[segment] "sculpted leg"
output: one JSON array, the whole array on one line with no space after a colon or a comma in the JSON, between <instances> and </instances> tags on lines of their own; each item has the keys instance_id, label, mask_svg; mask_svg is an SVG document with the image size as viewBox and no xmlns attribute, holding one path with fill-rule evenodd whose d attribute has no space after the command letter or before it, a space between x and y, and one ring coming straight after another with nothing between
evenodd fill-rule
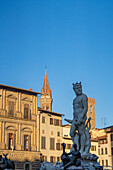
<instances>
[{"instance_id":1,"label":"sculpted leg","mask_svg":"<svg viewBox=\"0 0 113 170\"><path fill-rule=\"evenodd\" d=\"M74 144L74 139L76 132L77 128L74 123L74 120L71 125L70 134L71 137Z\"/></svg>"},{"instance_id":2,"label":"sculpted leg","mask_svg":"<svg viewBox=\"0 0 113 170\"><path fill-rule=\"evenodd\" d=\"M85 132L85 124L83 123L80 127L79 125L79 129L80 141L80 147L81 145L80 150L81 155L84 151L85 149L85 143L86 139Z\"/></svg>"},{"instance_id":3,"label":"sculpted leg","mask_svg":"<svg viewBox=\"0 0 113 170\"><path fill-rule=\"evenodd\" d=\"M79 136L77 131L76 134L74 137L74 142L77 146L78 151L80 149L79 146Z\"/></svg>"},{"instance_id":4,"label":"sculpted leg","mask_svg":"<svg viewBox=\"0 0 113 170\"><path fill-rule=\"evenodd\" d=\"M85 147L85 134L83 133L80 138L81 147L80 151L81 155L84 151Z\"/></svg>"}]
</instances>

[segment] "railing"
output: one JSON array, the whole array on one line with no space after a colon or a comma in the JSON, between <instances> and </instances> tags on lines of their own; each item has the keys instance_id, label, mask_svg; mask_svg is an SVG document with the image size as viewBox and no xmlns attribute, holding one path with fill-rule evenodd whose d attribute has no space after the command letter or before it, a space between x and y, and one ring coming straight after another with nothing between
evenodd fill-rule
<instances>
[{"instance_id":1,"label":"railing","mask_svg":"<svg viewBox=\"0 0 113 170\"><path fill-rule=\"evenodd\" d=\"M20 115L22 116L18 117L17 114L18 113L9 113L5 110L1 110L3 111L0 111L0 115L1 117L14 118L18 118L26 120L32 120L31 116L27 117L29 118L24 118L23 114L21 112Z\"/></svg>"}]
</instances>

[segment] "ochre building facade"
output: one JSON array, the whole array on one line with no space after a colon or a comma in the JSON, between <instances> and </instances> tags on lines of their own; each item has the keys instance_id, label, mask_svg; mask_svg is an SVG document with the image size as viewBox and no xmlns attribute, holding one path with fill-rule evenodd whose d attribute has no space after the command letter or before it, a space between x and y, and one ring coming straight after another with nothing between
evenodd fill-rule
<instances>
[{"instance_id":1,"label":"ochre building facade","mask_svg":"<svg viewBox=\"0 0 113 170\"><path fill-rule=\"evenodd\" d=\"M37 96L39 93L28 90L12 87L5 85L0 85L0 154L7 153L8 153L8 156L10 159L15 161L16 168L25 169L27 168L25 167L29 167L32 169L36 169L34 165L33 161L38 160L40 159L40 153L38 149L38 142L37 138L38 132L37 124L39 124L37 118ZM32 163L27 163L30 162Z\"/></svg>"}]
</instances>

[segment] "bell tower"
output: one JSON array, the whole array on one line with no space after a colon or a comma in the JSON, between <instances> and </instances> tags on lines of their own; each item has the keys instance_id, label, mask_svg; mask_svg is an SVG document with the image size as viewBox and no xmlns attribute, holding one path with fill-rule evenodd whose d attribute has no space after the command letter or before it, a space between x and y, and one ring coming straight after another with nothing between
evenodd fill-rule
<instances>
[{"instance_id":1,"label":"bell tower","mask_svg":"<svg viewBox=\"0 0 113 170\"><path fill-rule=\"evenodd\" d=\"M95 129L95 99L91 98L88 97L88 106L87 119L90 117L91 117L91 129Z\"/></svg>"},{"instance_id":2,"label":"bell tower","mask_svg":"<svg viewBox=\"0 0 113 170\"><path fill-rule=\"evenodd\" d=\"M41 95L40 102L40 106L42 109L52 111L52 104L51 89L50 90L49 85L47 75L47 71L45 68L45 74L44 78L43 85L41 92L42 94Z\"/></svg>"}]
</instances>

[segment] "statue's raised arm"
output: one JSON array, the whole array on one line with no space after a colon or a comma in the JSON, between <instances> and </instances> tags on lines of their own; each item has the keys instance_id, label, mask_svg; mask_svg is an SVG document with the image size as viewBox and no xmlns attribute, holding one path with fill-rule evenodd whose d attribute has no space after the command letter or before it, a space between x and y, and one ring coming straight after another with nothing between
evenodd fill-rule
<instances>
[{"instance_id":1,"label":"statue's raised arm","mask_svg":"<svg viewBox=\"0 0 113 170\"><path fill-rule=\"evenodd\" d=\"M71 124L73 120L67 119L65 118L64 120Z\"/></svg>"}]
</instances>

